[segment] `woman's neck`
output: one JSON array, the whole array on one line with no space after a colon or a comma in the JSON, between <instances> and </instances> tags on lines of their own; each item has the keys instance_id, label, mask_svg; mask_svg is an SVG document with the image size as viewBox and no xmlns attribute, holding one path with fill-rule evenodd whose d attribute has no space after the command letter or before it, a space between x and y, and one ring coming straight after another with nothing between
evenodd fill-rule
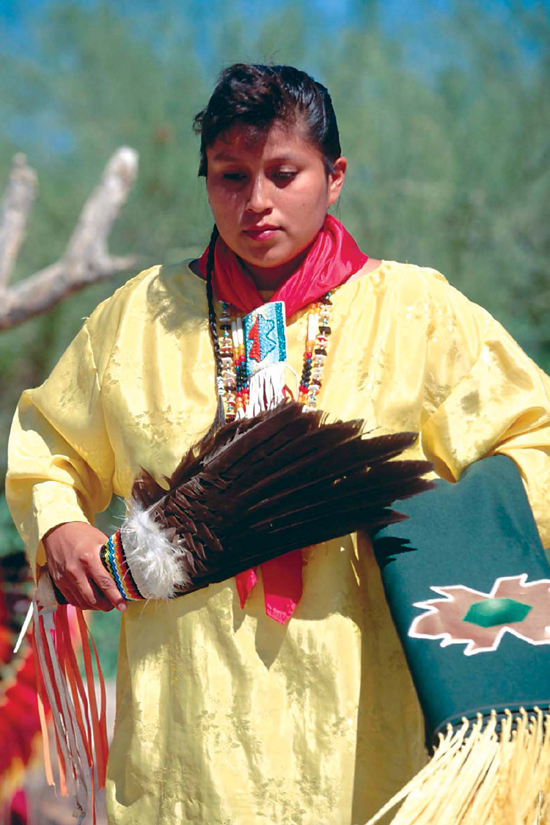
<instances>
[{"instance_id":1,"label":"woman's neck","mask_svg":"<svg viewBox=\"0 0 550 825\"><path fill-rule=\"evenodd\" d=\"M239 258L241 265L251 276L255 284L258 291L268 291L275 292L298 268L306 257L309 247L290 261L275 267L267 268L254 265Z\"/></svg>"}]
</instances>

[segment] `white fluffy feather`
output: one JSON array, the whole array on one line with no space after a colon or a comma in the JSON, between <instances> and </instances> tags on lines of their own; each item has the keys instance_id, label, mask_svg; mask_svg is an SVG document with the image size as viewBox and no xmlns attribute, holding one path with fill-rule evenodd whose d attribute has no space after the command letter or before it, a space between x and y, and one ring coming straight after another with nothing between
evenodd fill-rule
<instances>
[{"instance_id":1,"label":"white fluffy feather","mask_svg":"<svg viewBox=\"0 0 550 825\"><path fill-rule=\"evenodd\" d=\"M175 588L184 586L189 583L189 579L178 562L179 558L187 552L184 548L176 546L166 538L163 531L150 515L152 508L142 509L136 502L130 502L124 525L121 529L121 535L124 552L134 580L141 594L147 599L167 599L175 596Z\"/></svg>"}]
</instances>

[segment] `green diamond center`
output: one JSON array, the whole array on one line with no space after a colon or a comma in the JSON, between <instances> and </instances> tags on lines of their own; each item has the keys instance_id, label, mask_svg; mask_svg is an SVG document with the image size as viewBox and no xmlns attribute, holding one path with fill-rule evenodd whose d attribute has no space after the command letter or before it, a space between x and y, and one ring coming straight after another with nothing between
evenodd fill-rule
<instances>
[{"instance_id":1,"label":"green diamond center","mask_svg":"<svg viewBox=\"0 0 550 825\"><path fill-rule=\"evenodd\" d=\"M463 621L487 628L499 625L510 624L523 621L533 607L508 598L493 598L477 602L471 605L463 618Z\"/></svg>"}]
</instances>

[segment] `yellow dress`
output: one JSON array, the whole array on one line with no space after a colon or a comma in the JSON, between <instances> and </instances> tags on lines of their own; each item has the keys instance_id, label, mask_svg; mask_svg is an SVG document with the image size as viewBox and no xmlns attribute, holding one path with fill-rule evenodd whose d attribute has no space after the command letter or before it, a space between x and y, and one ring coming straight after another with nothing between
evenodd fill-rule
<instances>
[{"instance_id":1,"label":"yellow dress","mask_svg":"<svg viewBox=\"0 0 550 825\"><path fill-rule=\"evenodd\" d=\"M305 550L304 595L291 621L284 627L265 616L261 581L241 611L233 579L168 603L130 603L122 621L118 672L116 729L108 771L107 802L110 822L119 825L360 825L424 763L423 723L405 661L385 604L379 574L366 536L344 538ZM133 478L143 466L158 477L172 472L185 449L208 429L215 412L215 379L204 283L185 266L152 269L131 280L94 312L43 386L23 394L13 426L7 487L10 507L33 560L44 561L40 537L58 522L90 519L107 506L112 495L128 496ZM550 381L490 316L455 290L434 270L384 261L376 270L340 288L333 296L332 331L319 406L340 418L362 417L378 431L417 430L421 436L413 453L432 459L440 476L453 481L472 462L493 452L505 453L519 463L544 546L550 546ZM289 362L299 372L305 343L306 315L300 311L287 326Z\"/></svg>"}]
</instances>

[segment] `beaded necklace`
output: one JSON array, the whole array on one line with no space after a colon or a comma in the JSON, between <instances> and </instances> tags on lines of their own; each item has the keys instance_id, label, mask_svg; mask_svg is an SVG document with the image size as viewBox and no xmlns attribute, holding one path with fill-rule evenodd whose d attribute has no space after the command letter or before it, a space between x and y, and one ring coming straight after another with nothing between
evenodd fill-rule
<instances>
[{"instance_id":1,"label":"beaded necklace","mask_svg":"<svg viewBox=\"0 0 550 825\"><path fill-rule=\"evenodd\" d=\"M219 390L223 390L226 422L230 422L245 416L250 394L246 364L246 352L242 317L231 313L230 304L221 301L221 311L218 323L218 340L221 363L221 374L219 382ZM298 393L298 401L307 409L315 409L322 382L331 328L329 324L332 304L330 291L322 298L310 305L307 315L306 343L303 358L303 364Z\"/></svg>"}]
</instances>

